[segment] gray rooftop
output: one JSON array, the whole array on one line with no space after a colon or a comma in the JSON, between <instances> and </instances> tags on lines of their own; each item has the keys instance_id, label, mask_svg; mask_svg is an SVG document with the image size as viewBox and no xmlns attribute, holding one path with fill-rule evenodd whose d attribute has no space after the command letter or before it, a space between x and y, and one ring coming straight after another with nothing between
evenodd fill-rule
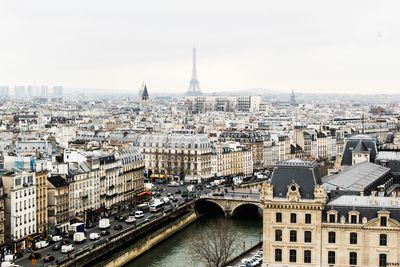
<instances>
[{"instance_id":1,"label":"gray rooftop","mask_svg":"<svg viewBox=\"0 0 400 267\"><path fill-rule=\"evenodd\" d=\"M377 157L377 160L391 160L400 161L400 151L380 151Z\"/></svg>"},{"instance_id":2,"label":"gray rooftop","mask_svg":"<svg viewBox=\"0 0 400 267\"><path fill-rule=\"evenodd\" d=\"M371 196L361 196L347 195L343 195L331 201L326 205L329 206L340 206L345 207L343 206L352 207L371 207L392 208L400 208L400 200L398 197L396 200L395 205L392 205L391 197L381 197L375 196L376 202L375 206L371 204Z\"/></svg>"},{"instance_id":3,"label":"gray rooftop","mask_svg":"<svg viewBox=\"0 0 400 267\"><path fill-rule=\"evenodd\" d=\"M338 188L341 190L356 191L360 191L361 187L366 187L371 184L378 179L390 172L390 169L379 165L368 162L363 162L346 168L341 172L335 175L323 177L323 186L328 190L326 191L334 190Z\"/></svg>"}]
</instances>

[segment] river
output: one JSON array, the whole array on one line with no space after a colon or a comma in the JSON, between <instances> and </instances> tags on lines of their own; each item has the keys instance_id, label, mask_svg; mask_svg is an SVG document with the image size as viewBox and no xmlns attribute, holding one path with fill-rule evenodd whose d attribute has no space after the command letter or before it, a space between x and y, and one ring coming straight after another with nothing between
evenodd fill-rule
<instances>
[{"instance_id":1,"label":"river","mask_svg":"<svg viewBox=\"0 0 400 267\"><path fill-rule=\"evenodd\" d=\"M188 252L191 248L191 239L197 235L200 227L206 225L206 223L214 218L210 216L205 216L195 222L174 235L167 239L139 257L127 264L126 267L137 267L141 266L152 267L185 267L189 266L198 267L203 267L204 265L200 263L193 263ZM261 240L262 226L261 218L243 216L242 218L231 218L234 227L238 234L237 244L238 244L237 254L243 252L243 249L247 249L256 244ZM203 230L207 231L207 227Z\"/></svg>"}]
</instances>

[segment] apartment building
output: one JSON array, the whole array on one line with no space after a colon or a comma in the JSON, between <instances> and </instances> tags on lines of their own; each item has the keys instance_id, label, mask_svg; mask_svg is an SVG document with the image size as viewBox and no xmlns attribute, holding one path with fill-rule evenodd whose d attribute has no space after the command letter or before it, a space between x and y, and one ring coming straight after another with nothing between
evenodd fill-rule
<instances>
[{"instance_id":1,"label":"apartment building","mask_svg":"<svg viewBox=\"0 0 400 267\"><path fill-rule=\"evenodd\" d=\"M273 267L284 266L324 266L329 267L333 266L346 267L352 266L379 267L387 266L391 263L399 262L400 256L398 245L400 238L400 201L394 192L391 197L377 197L374 191L370 196L364 196L362 192L358 195L342 195L329 201L319 175L317 163L298 160L291 160L277 163L270 182L263 184L261 199L263 210L263 247L264 253L263 266Z\"/></svg>"},{"instance_id":2,"label":"apartment building","mask_svg":"<svg viewBox=\"0 0 400 267\"><path fill-rule=\"evenodd\" d=\"M53 235L60 234L64 233L68 231L69 219L69 185L66 180L62 177L58 175L53 175L47 178L48 183L48 213L49 229L49 233Z\"/></svg>"},{"instance_id":3,"label":"apartment building","mask_svg":"<svg viewBox=\"0 0 400 267\"><path fill-rule=\"evenodd\" d=\"M168 179L183 180L190 182L199 182L203 179L212 177L211 168L211 144L209 138L204 134L190 135L192 134L176 134L144 134L139 137L138 144L140 151L144 156L146 170L150 174L150 178L157 179Z\"/></svg>"},{"instance_id":4,"label":"apartment building","mask_svg":"<svg viewBox=\"0 0 400 267\"><path fill-rule=\"evenodd\" d=\"M6 220L5 229L5 239L10 241L12 244L12 251L14 252L23 250L31 245L37 231L36 214L36 180L34 172L19 171L17 172L10 172L6 173L2 176L5 198L5 214Z\"/></svg>"},{"instance_id":5,"label":"apartment building","mask_svg":"<svg viewBox=\"0 0 400 267\"><path fill-rule=\"evenodd\" d=\"M123 200L125 203L129 203L133 201L136 195L144 190L144 159L138 148L132 147L127 148L129 149L124 149L116 153L116 158L121 161L121 165L122 171L121 175L124 182L123 185Z\"/></svg>"}]
</instances>

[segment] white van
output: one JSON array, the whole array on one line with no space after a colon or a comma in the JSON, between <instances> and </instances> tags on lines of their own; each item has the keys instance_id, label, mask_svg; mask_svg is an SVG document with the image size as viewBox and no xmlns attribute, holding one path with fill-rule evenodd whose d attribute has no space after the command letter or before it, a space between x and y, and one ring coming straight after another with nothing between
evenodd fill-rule
<instances>
[{"instance_id":1,"label":"white van","mask_svg":"<svg viewBox=\"0 0 400 267\"><path fill-rule=\"evenodd\" d=\"M35 247L38 249L44 248L48 246L49 244L49 242L45 241L39 241L35 243Z\"/></svg>"},{"instance_id":2,"label":"white van","mask_svg":"<svg viewBox=\"0 0 400 267\"><path fill-rule=\"evenodd\" d=\"M76 232L78 233L74 233L73 237L73 241L76 243L78 243L85 242L86 240L86 236L84 232Z\"/></svg>"},{"instance_id":3,"label":"white van","mask_svg":"<svg viewBox=\"0 0 400 267\"><path fill-rule=\"evenodd\" d=\"M135 218L138 219L143 217L144 215L143 211L136 211L135 214Z\"/></svg>"},{"instance_id":4,"label":"white van","mask_svg":"<svg viewBox=\"0 0 400 267\"><path fill-rule=\"evenodd\" d=\"M61 253L65 253L64 254L72 252L74 249L73 245L71 244L67 244L69 245L63 245L61 248Z\"/></svg>"},{"instance_id":5,"label":"white van","mask_svg":"<svg viewBox=\"0 0 400 267\"><path fill-rule=\"evenodd\" d=\"M1 263L1 267L23 267L20 265L18 265L8 261L5 261Z\"/></svg>"},{"instance_id":6,"label":"white van","mask_svg":"<svg viewBox=\"0 0 400 267\"><path fill-rule=\"evenodd\" d=\"M100 234L98 233L90 233L89 238L91 240L98 240L100 238Z\"/></svg>"},{"instance_id":7,"label":"white van","mask_svg":"<svg viewBox=\"0 0 400 267\"><path fill-rule=\"evenodd\" d=\"M7 262L13 262L15 258L14 259L14 255L10 254L9 255L5 255L4 257L4 261Z\"/></svg>"}]
</instances>

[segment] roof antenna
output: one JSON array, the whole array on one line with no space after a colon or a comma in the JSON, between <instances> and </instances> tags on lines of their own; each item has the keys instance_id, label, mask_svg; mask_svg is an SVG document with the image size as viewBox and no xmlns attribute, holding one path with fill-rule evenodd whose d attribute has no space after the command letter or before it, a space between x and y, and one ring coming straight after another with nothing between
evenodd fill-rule
<instances>
[{"instance_id":1,"label":"roof antenna","mask_svg":"<svg viewBox=\"0 0 400 267\"><path fill-rule=\"evenodd\" d=\"M365 127L364 124L364 112L362 115L362 134L364 134L365 133L364 128Z\"/></svg>"}]
</instances>

